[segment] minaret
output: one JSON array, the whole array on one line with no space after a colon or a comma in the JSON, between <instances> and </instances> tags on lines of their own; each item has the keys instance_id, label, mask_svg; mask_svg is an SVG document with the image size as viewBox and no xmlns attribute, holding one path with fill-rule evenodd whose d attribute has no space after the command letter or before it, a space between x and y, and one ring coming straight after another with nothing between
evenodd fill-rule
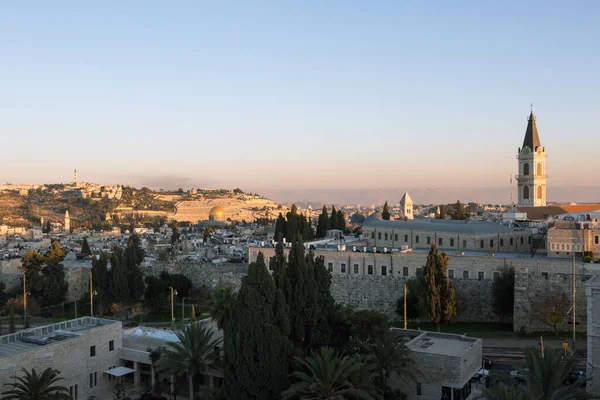
<instances>
[{"instance_id":1,"label":"minaret","mask_svg":"<svg viewBox=\"0 0 600 400\"><path fill-rule=\"evenodd\" d=\"M517 157L519 171L516 177L518 184L518 206L546 206L546 183L547 179L545 163L546 161L546 155L545 148L541 146L536 125L536 120L532 108L531 110L522 148L519 148Z\"/></svg>"},{"instance_id":2,"label":"minaret","mask_svg":"<svg viewBox=\"0 0 600 400\"><path fill-rule=\"evenodd\" d=\"M68 210L65 211L64 224L64 231L66 232L70 232L70 218Z\"/></svg>"},{"instance_id":3,"label":"minaret","mask_svg":"<svg viewBox=\"0 0 600 400\"><path fill-rule=\"evenodd\" d=\"M73 178L73 182L76 187L77 185L77 171L78 170L74 169Z\"/></svg>"},{"instance_id":4,"label":"minaret","mask_svg":"<svg viewBox=\"0 0 600 400\"><path fill-rule=\"evenodd\" d=\"M405 192L403 196L400 201L400 206L402 210L403 216L405 218L409 220L411 220L414 218L413 213L413 204L412 200L407 191L406 189Z\"/></svg>"}]
</instances>

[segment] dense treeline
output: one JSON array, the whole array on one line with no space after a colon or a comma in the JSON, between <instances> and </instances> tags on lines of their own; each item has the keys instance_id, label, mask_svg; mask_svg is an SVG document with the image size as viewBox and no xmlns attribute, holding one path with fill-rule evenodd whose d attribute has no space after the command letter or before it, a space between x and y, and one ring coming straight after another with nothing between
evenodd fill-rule
<instances>
[{"instance_id":1,"label":"dense treeline","mask_svg":"<svg viewBox=\"0 0 600 400\"><path fill-rule=\"evenodd\" d=\"M278 240L284 238L289 242L293 242L298 235L304 240L312 240L314 237L314 233L310 216L308 218L304 215L298 213L297 207L294 203L290 210L284 217L280 212L275 224L275 238Z\"/></svg>"},{"instance_id":2,"label":"dense treeline","mask_svg":"<svg viewBox=\"0 0 600 400\"><path fill-rule=\"evenodd\" d=\"M326 205L324 205L321 213L318 219L317 224L316 236L320 238L325 237L328 230L346 230L346 224L345 217L344 213L340 210L336 210L335 206L332 206L331 213L329 216Z\"/></svg>"}]
</instances>

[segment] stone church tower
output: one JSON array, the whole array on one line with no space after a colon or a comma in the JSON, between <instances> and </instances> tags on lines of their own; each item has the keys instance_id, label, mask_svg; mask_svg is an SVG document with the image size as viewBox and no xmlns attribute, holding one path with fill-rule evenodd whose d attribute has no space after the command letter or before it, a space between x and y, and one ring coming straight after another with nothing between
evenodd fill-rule
<instances>
[{"instance_id":1,"label":"stone church tower","mask_svg":"<svg viewBox=\"0 0 600 400\"><path fill-rule=\"evenodd\" d=\"M68 210L65 211L64 222L64 231L66 232L70 232L70 216Z\"/></svg>"},{"instance_id":2,"label":"stone church tower","mask_svg":"<svg viewBox=\"0 0 600 400\"><path fill-rule=\"evenodd\" d=\"M413 203L411 198L406 190L403 196L400 201L400 205L402 212L402 216L407 219L410 220L414 219L413 212Z\"/></svg>"},{"instance_id":3,"label":"stone church tower","mask_svg":"<svg viewBox=\"0 0 600 400\"><path fill-rule=\"evenodd\" d=\"M77 171L78 170L74 169L73 178L73 182L76 187L78 183L77 175Z\"/></svg>"},{"instance_id":4,"label":"stone church tower","mask_svg":"<svg viewBox=\"0 0 600 400\"><path fill-rule=\"evenodd\" d=\"M525 135L522 148L519 148L517 157L519 172L516 178L518 183L518 206L546 206L546 183L547 179L546 170L546 155L545 148L541 146L536 125L536 118L531 110Z\"/></svg>"}]
</instances>

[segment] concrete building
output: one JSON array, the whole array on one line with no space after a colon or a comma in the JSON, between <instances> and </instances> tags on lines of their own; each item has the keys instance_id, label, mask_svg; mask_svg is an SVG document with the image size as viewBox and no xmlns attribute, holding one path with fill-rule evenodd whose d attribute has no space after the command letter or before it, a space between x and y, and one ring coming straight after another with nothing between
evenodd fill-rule
<instances>
[{"instance_id":1,"label":"concrete building","mask_svg":"<svg viewBox=\"0 0 600 400\"><path fill-rule=\"evenodd\" d=\"M113 381L111 371L120 365L117 349L122 348L122 328L120 322L96 318L86 317L31 329L11 334L0 336L0 388L6 383L14 382L13 376L21 374L22 367L30 371L33 367L38 371L53 367L61 372L60 376L65 379L60 384L69 388L73 400L86 399L92 396L103 399L112 397ZM118 370L124 373L133 372L126 370Z\"/></svg>"},{"instance_id":2,"label":"concrete building","mask_svg":"<svg viewBox=\"0 0 600 400\"><path fill-rule=\"evenodd\" d=\"M477 371L481 370L482 340L461 335L400 329L392 329L392 331L406 337L408 341L406 345L410 350L410 355L414 362L414 368L418 380L415 386L408 384L397 376L390 378L388 384L405 392L409 400L465 400L472 394L471 379Z\"/></svg>"},{"instance_id":3,"label":"concrete building","mask_svg":"<svg viewBox=\"0 0 600 400\"><path fill-rule=\"evenodd\" d=\"M541 146L536 123L536 118L531 110L525 135L522 148L519 148L517 157L518 161L519 172L516 177L518 184L518 202L519 206L546 206L546 185L547 179L545 161L546 163L546 155L545 148Z\"/></svg>"},{"instance_id":4,"label":"concrete building","mask_svg":"<svg viewBox=\"0 0 600 400\"><path fill-rule=\"evenodd\" d=\"M591 382L587 384L590 393L600 393L600 275L596 275L587 282L586 294L587 296L587 369L586 373L587 377L592 378Z\"/></svg>"},{"instance_id":5,"label":"concrete building","mask_svg":"<svg viewBox=\"0 0 600 400\"><path fill-rule=\"evenodd\" d=\"M399 249L403 246L415 249L429 249L434 243L439 249L469 251L506 252L532 252L532 232L528 229L510 227L494 223L474 221L428 219L408 220L383 220L369 217L362 227L363 239L368 247Z\"/></svg>"}]
</instances>

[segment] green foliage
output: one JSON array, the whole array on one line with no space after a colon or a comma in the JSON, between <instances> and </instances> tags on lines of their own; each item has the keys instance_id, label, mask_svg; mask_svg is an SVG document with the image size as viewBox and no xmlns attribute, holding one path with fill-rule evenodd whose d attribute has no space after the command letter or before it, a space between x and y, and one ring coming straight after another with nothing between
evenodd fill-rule
<instances>
[{"instance_id":1,"label":"green foliage","mask_svg":"<svg viewBox=\"0 0 600 400\"><path fill-rule=\"evenodd\" d=\"M474 399L489 400L528 400L530 399L529 395L526 390L519 386L511 385L513 386L497 385L490 388L484 389L480 396Z\"/></svg>"},{"instance_id":2,"label":"green foliage","mask_svg":"<svg viewBox=\"0 0 600 400\"><path fill-rule=\"evenodd\" d=\"M69 391L67 387L58 385L65 378L59 377L60 372L54 369L48 368L38 374L34 368L30 371L23 368L21 370L22 376L12 376L12 381L3 385L8 388L2 394L2 398L8 400L70 400Z\"/></svg>"},{"instance_id":3,"label":"green foliage","mask_svg":"<svg viewBox=\"0 0 600 400\"><path fill-rule=\"evenodd\" d=\"M124 302L130 301L129 292L128 271L127 266L124 262L124 257L123 250L116 245L112 249L110 260L111 265L112 289L113 300L119 303Z\"/></svg>"},{"instance_id":4,"label":"green foliage","mask_svg":"<svg viewBox=\"0 0 600 400\"><path fill-rule=\"evenodd\" d=\"M457 311L457 305L455 291L447 275L448 263L448 257L446 253L439 253L436 246L433 245L428 255L426 265L423 271L423 275L427 290L427 310L430 320L438 326L439 331L439 323L448 323L452 321L456 315Z\"/></svg>"},{"instance_id":5,"label":"green foliage","mask_svg":"<svg viewBox=\"0 0 600 400\"><path fill-rule=\"evenodd\" d=\"M446 211L444 205L440 205L439 208L440 210L438 218L444 220L446 219Z\"/></svg>"},{"instance_id":6,"label":"green foliage","mask_svg":"<svg viewBox=\"0 0 600 400\"><path fill-rule=\"evenodd\" d=\"M176 332L179 342L168 342L166 349L162 351L160 358L156 363L158 371L167 374L172 374L180 376L187 375L190 393L190 398L193 398L194 388L194 378L200 374L203 374L206 368L214 367L218 364L220 357L218 347L221 343L220 339L214 339L212 330L198 322L186 325L182 332Z\"/></svg>"},{"instance_id":7,"label":"green foliage","mask_svg":"<svg viewBox=\"0 0 600 400\"><path fill-rule=\"evenodd\" d=\"M289 242L293 242L298 234L300 236L305 240L309 240L314 237L314 233L309 221L305 215L298 214L297 207L294 203L285 217L280 213L276 221L275 228L275 239L280 241L283 237Z\"/></svg>"},{"instance_id":8,"label":"green foliage","mask_svg":"<svg viewBox=\"0 0 600 400\"><path fill-rule=\"evenodd\" d=\"M324 347L312 355L305 358L295 357L296 367L292 375L296 382L287 390L283 394L283 400L303 399L324 400L358 398L366 400L372 400L381 398L377 393L373 394L352 385L353 378L366 365L357 357L348 356L340 357L333 348Z\"/></svg>"},{"instance_id":9,"label":"green foliage","mask_svg":"<svg viewBox=\"0 0 600 400\"><path fill-rule=\"evenodd\" d=\"M64 267L61 263L65 256L66 252L57 241L53 241L49 250L43 256L37 252L30 250L23 256L22 263L22 267L26 280L27 291L30 291L32 297L37 299L43 307L59 304L65 300L68 289L68 284L65 280L65 274Z\"/></svg>"},{"instance_id":10,"label":"green foliage","mask_svg":"<svg viewBox=\"0 0 600 400\"><path fill-rule=\"evenodd\" d=\"M292 347L287 337L290 331L285 331L285 324L280 319L285 317L285 307L281 307L285 297L277 289L266 267L262 253L259 253L256 262L249 264L247 276L243 278L237 301L232 313L225 349L225 389L227 398L245 400L280 398L281 393L287 385L287 375Z\"/></svg>"},{"instance_id":11,"label":"green foliage","mask_svg":"<svg viewBox=\"0 0 600 400\"><path fill-rule=\"evenodd\" d=\"M145 296L145 303L153 312L158 313L166 309L169 304L169 300L170 292L168 283L164 280L154 276L148 276L144 279L146 284L144 298Z\"/></svg>"},{"instance_id":12,"label":"green foliage","mask_svg":"<svg viewBox=\"0 0 600 400\"><path fill-rule=\"evenodd\" d=\"M84 237L82 245L81 253L91 255L92 253L92 252L86 237Z\"/></svg>"},{"instance_id":13,"label":"green foliage","mask_svg":"<svg viewBox=\"0 0 600 400\"><path fill-rule=\"evenodd\" d=\"M332 337L330 344L339 352L345 354L357 354L363 352L365 344L373 341L388 331L389 327L388 320L386 315L372 310L365 310L355 311L352 307L336 303L333 315L330 322L332 329Z\"/></svg>"},{"instance_id":14,"label":"green foliage","mask_svg":"<svg viewBox=\"0 0 600 400\"><path fill-rule=\"evenodd\" d=\"M553 328L556 336L558 339L558 327L565 317L569 307L569 301L567 296L561 288L557 287L553 289L539 294L532 299L531 304L532 316L538 320Z\"/></svg>"},{"instance_id":15,"label":"green foliage","mask_svg":"<svg viewBox=\"0 0 600 400\"><path fill-rule=\"evenodd\" d=\"M464 220L467 218L467 214L463 204L459 201L461 200L457 200L456 205L456 209L454 214L454 218L458 220Z\"/></svg>"},{"instance_id":16,"label":"green foliage","mask_svg":"<svg viewBox=\"0 0 600 400\"><path fill-rule=\"evenodd\" d=\"M404 339L387 330L364 346L365 353L367 356L367 361L374 366L378 377L377 383L382 386L386 385L390 377L394 374L404 381L409 387L417 382L414 363L410 356L410 350L406 347Z\"/></svg>"},{"instance_id":17,"label":"green foliage","mask_svg":"<svg viewBox=\"0 0 600 400\"><path fill-rule=\"evenodd\" d=\"M391 215L389 206L387 201L386 201L383 207L383 210L381 214L383 220L390 220Z\"/></svg>"},{"instance_id":18,"label":"green foliage","mask_svg":"<svg viewBox=\"0 0 600 400\"><path fill-rule=\"evenodd\" d=\"M173 222L172 228L171 243L173 247L180 239L181 237L181 235L179 231L179 224L175 221L176 222Z\"/></svg>"},{"instance_id":19,"label":"green foliage","mask_svg":"<svg viewBox=\"0 0 600 400\"><path fill-rule=\"evenodd\" d=\"M586 251L584 252L584 256L583 258L584 262L590 263L594 260L593 259L594 256L592 251Z\"/></svg>"},{"instance_id":20,"label":"green foliage","mask_svg":"<svg viewBox=\"0 0 600 400\"><path fill-rule=\"evenodd\" d=\"M322 211L322 212L319 217L317 222L317 226L316 237L321 238L325 237L328 230L332 229L330 224L330 220L328 214L326 205L324 205Z\"/></svg>"},{"instance_id":21,"label":"green foliage","mask_svg":"<svg viewBox=\"0 0 600 400\"><path fill-rule=\"evenodd\" d=\"M499 321L502 322L505 316L513 314L514 302L514 293L515 271L514 267L505 265L501 268L500 273L494 281L492 288L494 313L499 316Z\"/></svg>"},{"instance_id":22,"label":"green foliage","mask_svg":"<svg viewBox=\"0 0 600 400\"><path fill-rule=\"evenodd\" d=\"M217 322L218 328L223 330L225 337L227 333L229 322L231 319L232 313L237 300L237 294L229 287L216 287L211 294L211 304L210 313L213 320Z\"/></svg>"}]
</instances>

